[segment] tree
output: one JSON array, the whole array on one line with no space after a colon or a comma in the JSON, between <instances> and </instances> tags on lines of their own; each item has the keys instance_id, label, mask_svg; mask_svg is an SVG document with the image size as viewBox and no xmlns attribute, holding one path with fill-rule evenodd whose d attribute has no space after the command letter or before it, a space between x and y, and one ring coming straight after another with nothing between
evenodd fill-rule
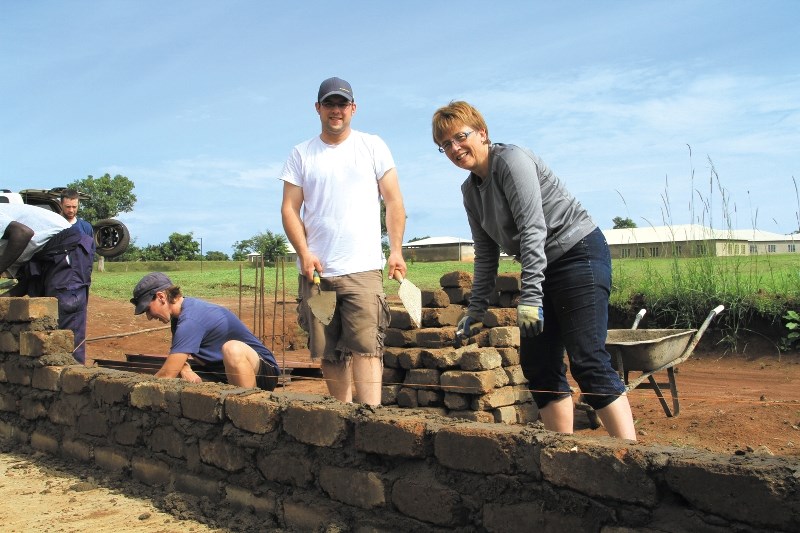
<instances>
[{"instance_id":1,"label":"tree","mask_svg":"<svg viewBox=\"0 0 800 533\"><path fill-rule=\"evenodd\" d=\"M615 217L611 220L614 224L613 229L617 229L636 228L637 226L635 222L629 218Z\"/></svg>"},{"instance_id":2,"label":"tree","mask_svg":"<svg viewBox=\"0 0 800 533\"><path fill-rule=\"evenodd\" d=\"M200 246L198 242L193 239L193 233L183 234L175 232L169 236L168 242L160 244L161 254L161 260L170 261L190 261L199 259Z\"/></svg>"},{"instance_id":3,"label":"tree","mask_svg":"<svg viewBox=\"0 0 800 533\"><path fill-rule=\"evenodd\" d=\"M409 243L418 241L430 238L429 234L428 236L422 237L416 237L409 239Z\"/></svg>"},{"instance_id":4,"label":"tree","mask_svg":"<svg viewBox=\"0 0 800 533\"><path fill-rule=\"evenodd\" d=\"M279 257L285 256L288 252L287 239L284 234L274 234L270 231L265 231L245 240L235 242L233 246L234 252L233 259L238 261L245 260L248 254L253 253L263 254L265 261L273 262Z\"/></svg>"},{"instance_id":5,"label":"tree","mask_svg":"<svg viewBox=\"0 0 800 533\"><path fill-rule=\"evenodd\" d=\"M81 202L79 216L91 222L114 217L120 213L132 211L137 198L133 193L134 185L132 181L123 175L115 175L113 178L107 173L97 179L90 175L84 179L74 181L66 186L87 194L92 198Z\"/></svg>"},{"instance_id":6,"label":"tree","mask_svg":"<svg viewBox=\"0 0 800 533\"><path fill-rule=\"evenodd\" d=\"M223 252L215 251L210 251L205 254L205 260L210 261L229 261L229 256Z\"/></svg>"},{"instance_id":7,"label":"tree","mask_svg":"<svg viewBox=\"0 0 800 533\"><path fill-rule=\"evenodd\" d=\"M112 177L107 173L99 178L95 178L90 175L85 179L73 181L66 186L90 195L90 199L81 202L79 216L91 223L117 216L119 213L132 211L137 198L133 193L134 183L126 177L118 174ZM98 270L102 272L104 268L105 257L99 255L98 264Z\"/></svg>"}]
</instances>

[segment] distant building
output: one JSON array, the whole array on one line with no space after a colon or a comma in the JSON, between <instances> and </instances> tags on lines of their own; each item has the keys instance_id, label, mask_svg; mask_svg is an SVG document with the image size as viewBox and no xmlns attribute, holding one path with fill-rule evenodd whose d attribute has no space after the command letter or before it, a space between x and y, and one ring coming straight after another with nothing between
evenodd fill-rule
<instances>
[{"instance_id":1,"label":"distant building","mask_svg":"<svg viewBox=\"0 0 800 533\"><path fill-rule=\"evenodd\" d=\"M695 224L663 226L603 230L613 258L676 257L711 256L725 256L792 253L797 253L797 246L800 236L792 234L788 235L772 233L759 230L718 230Z\"/></svg>"},{"instance_id":2,"label":"distant building","mask_svg":"<svg viewBox=\"0 0 800 533\"><path fill-rule=\"evenodd\" d=\"M402 245L405 261L435 262L438 261L474 261L474 243L470 240L453 237L431 237L407 243Z\"/></svg>"}]
</instances>

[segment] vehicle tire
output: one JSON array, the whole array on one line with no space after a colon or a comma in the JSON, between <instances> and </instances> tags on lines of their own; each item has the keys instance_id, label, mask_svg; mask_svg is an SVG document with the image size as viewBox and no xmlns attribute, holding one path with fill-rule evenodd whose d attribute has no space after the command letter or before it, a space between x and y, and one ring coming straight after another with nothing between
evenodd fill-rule
<instances>
[{"instance_id":1,"label":"vehicle tire","mask_svg":"<svg viewBox=\"0 0 800 533\"><path fill-rule=\"evenodd\" d=\"M94 232L94 240L97 253L106 258L114 258L124 253L128 246L130 241L130 234L126 226L118 220L114 219L103 219L93 224Z\"/></svg>"}]
</instances>

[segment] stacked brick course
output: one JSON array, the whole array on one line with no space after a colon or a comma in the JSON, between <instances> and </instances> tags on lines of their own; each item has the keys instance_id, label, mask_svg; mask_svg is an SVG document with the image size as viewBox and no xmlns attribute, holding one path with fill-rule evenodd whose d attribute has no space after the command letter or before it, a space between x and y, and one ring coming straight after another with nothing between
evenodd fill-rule
<instances>
[{"instance_id":1,"label":"stacked brick course","mask_svg":"<svg viewBox=\"0 0 800 533\"><path fill-rule=\"evenodd\" d=\"M800 467L796 461L764 456L719 456L699 451L633 444L604 437L568 437L525 426L460 421L420 410L345 404L316 395L269 392L211 383L196 384L107 369L72 365L70 332L54 330L55 301L0 299L0 445L31 448L96 467L124 479L133 479L156 488L209 498L204 510L236 509L237 524L250 517L251 530L316 531L504 532L551 531L800 531Z\"/></svg>"},{"instance_id":2,"label":"stacked brick course","mask_svg":"<svg viewBox=\"0 0 800 533\"><path fill-rule=\"evenodd\" d=\"M509 424L534 422L539 416L518 361L519 331L516 325L516 305L520 290L520 274L500 274L497 279L497 290L484 320L484 329L464 347L453 348L457 323L462 316L471 294L473 274L457 271L443 275L440 281L441 289L422 292L422 329L413 329L410 318L402 306L391 306L391 326L387 332L384 365L382 404L410 408L423 408L442 415L481 422L497 422Z\"/></svg>"}]
</instances>

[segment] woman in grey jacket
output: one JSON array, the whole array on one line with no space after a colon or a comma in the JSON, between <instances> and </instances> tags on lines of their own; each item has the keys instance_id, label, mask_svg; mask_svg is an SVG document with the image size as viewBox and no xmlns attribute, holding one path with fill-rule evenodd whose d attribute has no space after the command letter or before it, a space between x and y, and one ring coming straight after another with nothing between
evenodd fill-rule
<instances>
[{"instance_id":1,"label":"woman in grey jacket","mask_svg":"<svg viewBox=\"0 0 800 533\"><path fill-rule=\"evenodd\" d=\"M573 433L573 405L563 356L565 348L570 362L570 370L589 404L594 408L610 435L636 441L632 416L624 385L612 366L605 345L611 277L611 259L605 239L586 211L542 160L530 151L513 145L490 143L488 128L479 111L466 102L455 101L437 110L433 117L433 140L455 165L471 172L461 188L475 247L474 279L471 299L465 316L457 327L467 335L472 334L474 325L482 321L495 286L500 250L516 257L522 265L520 301L517 310L521 338L520 359L546 429L566 433Z\"/></svg>"}]
</instances>

